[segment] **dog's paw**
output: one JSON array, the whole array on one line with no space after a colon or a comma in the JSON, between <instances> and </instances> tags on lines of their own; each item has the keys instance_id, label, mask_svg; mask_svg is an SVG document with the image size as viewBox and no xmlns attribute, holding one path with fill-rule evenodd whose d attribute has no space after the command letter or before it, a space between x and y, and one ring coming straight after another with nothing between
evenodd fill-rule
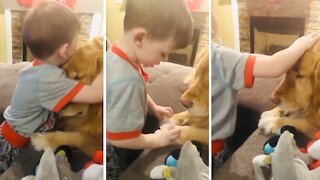
<instances>
[{"instance_id":1,"label":"dog's paw","mask_svg":"<svg viewBox=\"0 0 320 180\"><path fill-rule=\"evenodd\" d=\"M180 118L178 118L178 117L174 115L174 116L169 119L169 123L170 122L176 125L182 125L187 124L188 120Z\"/></svg>"},{"instance_id":2,"label":"dog's paw","mask_svg":"<svg viewBox=\"0 0 320 180\"><path fill-rule=\"evenodd\" d=\"M31 142L33 146L35 149L35 150L39 151L44 150L51 148L49 142L46 137L45 134L37 133L36 133L31 136Z\"/></svg>"},{"instance_id":3,"label":"dog's paw","mask_svg":"<svg viewBox=\"0 0 320 180\"><path fill-rule=\"evenodd\" d=\"M188 132L190 128L189 126L181 126L180 129L180 137L176 139L176 141L177 143L182 145L183 144L187 141L191 139L188 139Z\"/></svg>"},{"instance_id":4,"label":"dog's paw","mask_svg":"<svg viewBox=\"0 0 320 180\"><path fill-rule=\"evenodd\" d=\"M261 114L261 118L274 117L280 117L281 115L281 111L277 108L275 108L269 111L266 111Z\"/></svg>"},{"instance_id":5,"label":"dog's paw","mask_svg":"<svg viewBox=\"0 0 320 180\"><path fill-rule=\"evenodd\" d=\"M265 117L261 118L258 125L259 129L263 130L265 134L272 133L276 133L275 129L276 129L278 119L279 119L278 117L274 117L270 116L272 117Z\"/></svg>"}]
</instances>

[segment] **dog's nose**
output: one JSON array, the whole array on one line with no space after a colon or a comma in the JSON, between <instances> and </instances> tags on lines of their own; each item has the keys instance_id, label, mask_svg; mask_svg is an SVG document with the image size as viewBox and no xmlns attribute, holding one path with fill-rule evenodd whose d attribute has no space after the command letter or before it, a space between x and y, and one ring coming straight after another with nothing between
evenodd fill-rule
<instances>
[{"instance_id":1,"label":"dog's nose","mask_svg":"<svg viewBox=\"0 0 320 180\"><path fill-rule=\"evenodd\" d=\"M276 105L279 105L281 102L281 100L275 96L273 95L270 96L270 101Z\"/></svg>"},{"instance_id":2,"label":"dog's nose","mask_svg":"<svg viewBox=\"0 0 320 180\"><path fill-rule=\"evenodd\" d=\"M184 107L189 108L191 108L193 104L193 102L189 100L181 98L180 101Z\"/></svg>"}]
</instances>

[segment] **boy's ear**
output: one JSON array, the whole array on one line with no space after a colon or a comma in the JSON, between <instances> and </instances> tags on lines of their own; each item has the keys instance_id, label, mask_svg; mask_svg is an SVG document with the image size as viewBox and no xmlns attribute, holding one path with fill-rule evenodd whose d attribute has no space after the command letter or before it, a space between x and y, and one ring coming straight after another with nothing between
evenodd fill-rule
<instances>
[{"instance_id":1,"label":"boy's ear","mask_svg":"<svg viewBox=\"0 0 320 180\"><path fill-rule=\"evenodd\" d=\"M138 45L139 46L141 46L143 43L146 37L147 33L145 29L141 28L136 28L133 35L134 39L134 43Z\"/></svg>"},{"instance_id":2,"label":"boy's ear","mask_svg":"<svg viewBox=\"0 0 320 180\"><path fill-rule=\"evenodd\" d=\"M63 44L58 50L58 52L59 56L63 58L67 58L67 52L68 44Z\"/></svg>"}]
</instances>

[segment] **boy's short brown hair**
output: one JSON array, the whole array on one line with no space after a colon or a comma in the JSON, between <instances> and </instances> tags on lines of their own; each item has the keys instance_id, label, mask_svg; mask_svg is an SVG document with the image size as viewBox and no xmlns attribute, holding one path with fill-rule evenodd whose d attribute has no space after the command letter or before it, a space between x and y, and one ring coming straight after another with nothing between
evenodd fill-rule
<instances>
[{"instance_id":1,"label":"boy's short brown hair","mask_svg":"<svg viewBox=\"0 0 320 180\"><path fill-rule=\"evenodd\" d=\"M193 21L189 10L184 0L127 0L126 5L126 9L124 21L124 30L128 31L136 27L143 27L147 32L147 37L151 39L159 40L163 40L167 38L173 37L175 44L175 49L186 47L190 43L192 36Z\"/></svg>"},{"instance_id":2,"label":"boy's short brown hair","mask_svg":"<svg viewBox=\"0 0 320 180\"><path fill-rule=\"evenodd\" d=\"M22 36L24 41L29 48L34 57L41 59L47 58L53 54L60 46L66 43L71 43L72 41L80 30L80 22L76 14L69 8L60 3L53 1L46 1L32 8L27 12L23 22L22 29Z\"/></svg>"}]
</instances>

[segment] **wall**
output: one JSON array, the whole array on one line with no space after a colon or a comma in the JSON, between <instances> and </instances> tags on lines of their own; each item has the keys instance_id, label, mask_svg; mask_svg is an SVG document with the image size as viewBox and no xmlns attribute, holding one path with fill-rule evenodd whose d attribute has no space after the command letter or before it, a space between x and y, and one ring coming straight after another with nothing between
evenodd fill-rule
<instances>
[{"instance_id":1,"label":"wall","mask_svg":"<svg viewBox=\"0 0 320 180\"><path fill-rule=\"evenodd\" d=\"M6 63L6 37L5 20L4 12L1 2L0 4L0 64L5 63Z\"/></svg>"},{"instance_id":2,"label":"wall","mask_svg":"<svg viewBox=\"0 0 320 180\"><path fill-rule=\"evenodd\" d=\"M233 26L232 13L231 0L213 0L213 10L215 13L217 17L218 21L218 31L214 39L214 42L221 44L226 47L233 48L234 48L234 43Z\"/></svg>"},{"instance_id":3,"label":"wall","mask_svg":"<svg viewBox=\"0 0 320 180\"><path fill-rule=\"evenodd\" d=\"M250 45L249 22L249 17L252 16L282 17L302 17L306 18L305 31L305 35L311 32L320 30L319 26L320 18L320 0L307 0L303 1L299 0L284 0L272 2L267 1L263 0L238 0L239 21L240 41L240 47L241 51L246 52L250 52Z\"/></svg>"},{"instance_id":4,"label":"wall","mask_svg":"<svg viewBox=\"0 0 320 180\"><path fill-rule=\"evenodd\" d=\"M115 0L106 0L106 30L108 39L110 40L112 44L119 40L123 32L123 27L124 11L120 11L121 4L116 3Z\"/></svg>"}]
</instances>

